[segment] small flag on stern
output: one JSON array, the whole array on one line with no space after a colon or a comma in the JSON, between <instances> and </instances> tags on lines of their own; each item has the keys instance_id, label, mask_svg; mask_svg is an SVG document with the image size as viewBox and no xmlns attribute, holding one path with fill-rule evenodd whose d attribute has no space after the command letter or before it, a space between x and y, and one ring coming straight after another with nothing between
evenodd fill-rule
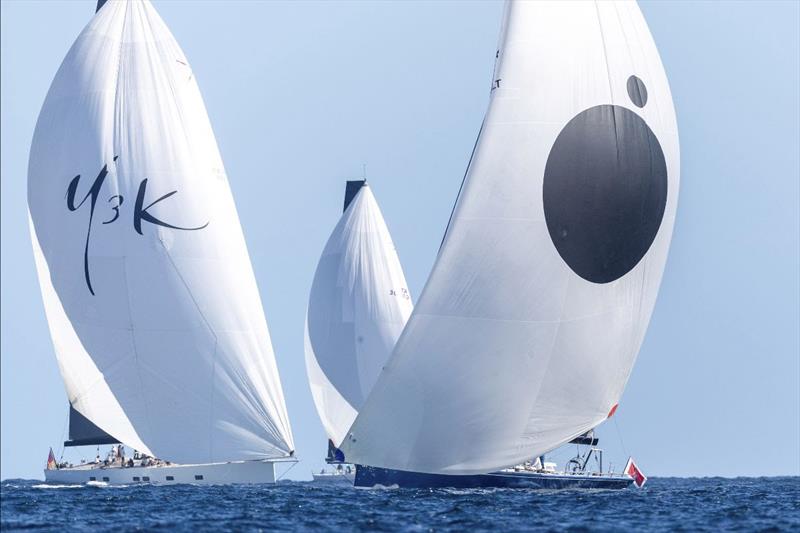
<instances>
[{"instance_id":1,"label":"small flag on stern","mask_svg":"<svg viewBox=\"0 0 800 533\"><path fill-rule=\"evenodd\" d=\"M631 456L630 456L623 472L633 479L635 485L640 488L644 485L647 480L647 478L636 465Z\"/></svg>"},{"instance_id":2,"label":"small flag on stern","mask_svg":"<svg viewBox=\"0 0 800 533\"><path fill-rule=\"evenodd\" d=\"M47 470L52 470L57 468L56 459L52 449L51 447L50 449L47 462Z\"/></svg>"}]
</instances>

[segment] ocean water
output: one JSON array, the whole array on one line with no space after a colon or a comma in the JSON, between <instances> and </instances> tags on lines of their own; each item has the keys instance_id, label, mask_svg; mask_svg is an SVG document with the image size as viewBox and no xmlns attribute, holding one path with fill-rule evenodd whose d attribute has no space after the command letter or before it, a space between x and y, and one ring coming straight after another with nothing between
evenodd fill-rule
<instances>
[{"instance_id":1,"label":"ocean water","mask_svg":"<svg viewBox=\"0 0 800 533\"><path fill-rule=\"evenodd\" d=\"M4 531L31 529L70 531L141 530L218 531L222 529L262 531L479 531L483 530L514 531L538 530L547 531L800 531L800 478L651 478L644 488L619 491L541 491L505 489L443 490L414 490L398 489L368 490L285 481L273 486L154 486L142 485L115 487L98 485L48 486L39 481L5 480L0 486L0 528Z\"/></svg>"}]
</instances>

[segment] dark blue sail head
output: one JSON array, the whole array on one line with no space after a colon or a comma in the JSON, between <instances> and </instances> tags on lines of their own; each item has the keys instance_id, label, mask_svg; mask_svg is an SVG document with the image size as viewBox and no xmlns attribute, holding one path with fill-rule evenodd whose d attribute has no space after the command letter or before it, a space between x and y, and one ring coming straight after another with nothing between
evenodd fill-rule
<instances>
[{"instance_id":1,"label":"dark blue sail head","mask_svg":"<svg viewBox=\"0 0 800 533\"><path fill-rule=\"evenodd\" d=\"M330 464L345 463L345 458L344 453L334 445L332 441L329 438L328 443L328 454L326 458L326 463Z\"/></svg>"}]
</instances>

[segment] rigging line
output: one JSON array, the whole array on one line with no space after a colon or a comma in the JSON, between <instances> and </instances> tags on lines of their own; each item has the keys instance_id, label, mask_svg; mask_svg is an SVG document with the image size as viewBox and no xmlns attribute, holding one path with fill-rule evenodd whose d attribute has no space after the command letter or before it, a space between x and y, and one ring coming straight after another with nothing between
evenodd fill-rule
<instances>
[{"instance_id":1,"label":"rigging line","mask_svg":"<svg viewBox=\"0 0 800 533\"><path fill-rule=\"evenodd\" d=\"M63 458L63 454L64 456L66 446L64 446L65 437L67 430L68 423L70 418L70 411L68 408L66 419L62 428L61 437L60 444L61 442L61 449L59 459L60 463ZM71 402L69 405L71 406Z\"/></svg>"},{"instance_id":2,"label":"rigging line","mask_svg":"<svg viewBox=\"0 0 800 533\"><path fill-rule=\"evenodd\" d=\"M470 168L484 127L486 122L487 111L483 119L477 136L469 159L468 164L461 182L458 193L451 212L444 234L440 243L439 252L440 252L443 246L455 214L464 186Z\"/></svg>"},{"instance_id":3,"label":"rigging line","mask_svg":"<svg viewBox=\"0 0 800 533\"><path fill-rule=\"evenodd\" d=\"M132 350L132 354L136 367L136 377L139 384L139 388L137 398L145 410L146 422L148 433L148 441L154 435L151 415L151 408L148 395L144 393L145 389L144 382L142 378L142 370L139 364L139 358L135 332L133 314L131 304L131 293L126 265L127 257L123 255L122 262L122 275L125 286L125 298L130 326L129 340ZM150 449L149 445L145 443L135 425L131 420L130 424L139 440L139 441ZM124 415L128 417L124 407L120 402L120 407ZM116 397L114 391L110 392ZM130 357L125 357L125 361Z\"/></svg>"},{"instance_id":4,"label":"rigging line","mask_svg":"<svg viewBox=\"0 0 800 533\"><path fill-rule=\"evenodd\" d=\"M617 435L621 445L623 452L626 456L630 457L626 448L624 444L624 441L617 421L617 417L614 417L613 420Z\"/></svg>"},{"instance_id":5,"label":"rigging line","mask_svg":"<svg viewBox=\"0 0 800 533\"><path fill-rule=\"evenodd\" d=\"M299 461L295 461L285 472L276 479L276 483L279 481L299 463Z\"/></svg>"},{"instance_id":6,"label":"rigging line","mask_svg":"<svg viewBox=\"0 0 800 533\"><path fill-rule=\"evenodd\" d=\"M213 462L213 453L214 433L212 430L216 411L215 407L216 391L215 385L217 378L217 358L219 343L219 338L211 323L205 315L190 287L174 260L164 240L163 233L159 230L157 234L157 238L162 247L163 254L167 258L175 273L181 282L203 323L214 340L214 351L211 362L211 394L210 403L211 407L208 413L209 439L209 462Z\"/></svg>"}]
</instances>

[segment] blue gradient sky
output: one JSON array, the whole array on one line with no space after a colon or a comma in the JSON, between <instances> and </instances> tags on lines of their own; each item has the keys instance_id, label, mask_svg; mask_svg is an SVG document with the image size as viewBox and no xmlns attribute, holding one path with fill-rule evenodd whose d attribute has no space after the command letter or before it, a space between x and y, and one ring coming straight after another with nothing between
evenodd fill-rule
<instances>
[{"instance_id":1,"label":"blue gradient sky","mask_svg":"<svg viewBox=\"0 0 800 533\"><path fill-rule=\"evenodd\" d=\"M306 381L303 354L303 324L308 292L319 254L340 213L345 179L360 175L362 162L391 230L414 298L419 294L430 270L485 109L502 5L495 2L286 3L155 0L155 4L192 63L211 118L237 204L273 338L301 464L288 475L301 480L321 466L326 443ZM600 428L601 443L617 466L631 453L648 475L800 475L800 124L799 37L800 3L788 2L643 2L642 7L668 72L678 116L682 153L682 177L678 215L670 257L649 332L614 421ZM64 436L68 406L49 337L35 274L26 218L27 159L34 126L46 92L64 55L93 12L94 1L0 2L2 36L0 182L2 189L1 269L2 289L0 477L41 477L49 445L57 449Z\"/></svg>"}]
</instances>

